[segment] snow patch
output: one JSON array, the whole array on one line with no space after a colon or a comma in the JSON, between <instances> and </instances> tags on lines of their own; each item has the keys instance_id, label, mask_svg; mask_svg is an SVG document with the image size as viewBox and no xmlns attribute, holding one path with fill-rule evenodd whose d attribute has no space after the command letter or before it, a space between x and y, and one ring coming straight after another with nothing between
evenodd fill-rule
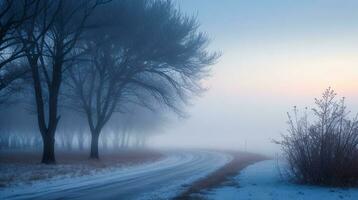
<instances>
[{"instance_id":1,"label":"snow patch","mask_svg":"<svg viewBox=\"0 0 358 200\"><path fill-rule=\"evenodd\" d=\"M251 200L266 200L270 199L279 200L313 200L317 199L332 200L342 199L347 200L358 200L358 188L352 188L348 189L320 187L316 186L298 185L285 180L280 176L279 169L283 169L286 165L282 162L278 162L271 160L256 163L244 169L234 180L238 183L239 187L227 186L210 191L208 194L208 199L242 200L240 199Z\"/></svg>"}]
</instances>

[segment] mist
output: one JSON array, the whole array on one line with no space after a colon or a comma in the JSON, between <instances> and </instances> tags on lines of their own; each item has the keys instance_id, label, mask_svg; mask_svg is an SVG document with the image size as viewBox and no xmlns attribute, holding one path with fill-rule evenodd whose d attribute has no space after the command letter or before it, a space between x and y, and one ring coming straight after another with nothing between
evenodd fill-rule
<instances>
[{"instance_id":1,"label":"mist","mask_svg":"<svg viewBox=\"0 0 358 200\"><path fill-rule=\"evenodd\" d=\"M356 53L358 44L356 22L358 16L354 8L358 4L354 1L313 1L288 2L272 1L267 2L251 1L239 1L229 0L224 3L213 1L197 1L183 0L176 2L184 12L197 15L201 23L201 28L207 32L212 42L210 48L220 50L223 54L218 63L212 67L211 76L205 80L205 85L209 90L199 99L195 99L193 105L189 107L190 118L171 122L165 136L153 138L153 144L163 144L176 145L180 144L186 146L215 147L245 150L272 155L280 152L280 146L272 143L272 139L278 139L287 129L287 114L295 105L302 110L306 107L312 108L314 104L314 98L319 97L326 88L331 87L341 96L346 97L346 102L353 115L358 111L358 101L356 77L358 73Z\"/></svg>"},{"instance_id":2,"label":"mist","mask_svg":"<svg viewBox=\"0 0 358 200\"><path fill-rule=\"evenodd\" d=\"M358 56L358 2L351 0L306 0L300 1L262 0L77 0L0 0L0 199L253 199L313 199L322 198L330 200L358 198L358 171Z\"/></svg>"}]
</instances>

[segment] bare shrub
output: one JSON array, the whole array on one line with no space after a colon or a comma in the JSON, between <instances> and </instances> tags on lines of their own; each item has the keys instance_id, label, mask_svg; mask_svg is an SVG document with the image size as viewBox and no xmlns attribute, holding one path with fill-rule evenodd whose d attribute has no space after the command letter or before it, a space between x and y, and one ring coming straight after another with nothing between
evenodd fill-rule
<instances>
[{"instance_id":1,"label":"bare shrub","mask_svg":"<svg viewBox=\"0 0 358 200\"><path fill-rule=\"evenodd\" d=\"M309 119L307 112L302 116L299 116L297 108L295 106L293 115L288 114L288 134L284 135L282 141L277 142L281 145L288 162L290 175L297 181L301 183L308 184L322 185L345 186L357 185L358 181L358 126L357 117L350 119L346 110L345 99L336 100L336 93L329 87L323 94L320 99L315 99L315 108L311 110L313 113L313 119Z\"/></svg>"}]
</instances>

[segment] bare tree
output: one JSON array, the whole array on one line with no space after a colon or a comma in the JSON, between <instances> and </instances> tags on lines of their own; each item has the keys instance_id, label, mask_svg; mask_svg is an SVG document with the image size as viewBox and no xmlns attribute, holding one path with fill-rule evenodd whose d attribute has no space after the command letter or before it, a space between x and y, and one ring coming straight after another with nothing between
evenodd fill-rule
<instances>
[{"instance_id":1,"label":"bare tree","mask_svg":"<svg viewBox=\"0 0 358 200\"><path fill-rule=\"evenodd\" d=\"M134 103L149 107L156 105L165 105L178 113L182 112L179 106L180 102L186 102L188 96L198 93L203 90L199 82L206 74L208 68L219 56L215 53L211 54L206 51L208 40L204 33L198 31L198 24L196 19L182 15L170 1L152 1L139 0L133 1L123 0L108 4L100 9L97 14L93 15L93 23L101 26L88 35L83 45L87 50L86 59L90 61L70 70L70 79L69 86L73 91L71 97L77 105L86 115L92 136L90 158L98 158L98 139L103 128L115 111L123 110L128 102Z\"/></svg>"},{"instance_id":2,"label":"bare tree","mask_svg":"<svg viewBox=\"0 0 358 200\"><path fill-rule=\"evenodd\" d=\"M37 15L36 9L33 9L34 6L38 6L39 0L4 0L0 2L0 69L9 63L23 56L23 47L16 38L17 36L15 33L19 28L21 26L33 17ZM40 9L40 7L37 8Z\"/></svg>"},{"instance_id":3,"label":"bare tree","mask_svg":"<svg viewBox=\"0 0 358 200\"><path fill-rule=\"evenodd\" d=\"M41 9L35 11L40 13L33 17L27 24L23 25L18 34L22 43L25 48L25 55L31 71L32 80L35 97L38 123L43 141L43 149L42 163L51 164L55 163L55 156L54 152L55 136L56 129L60 118L58 111L58 101L63 77L63 73L70 64L74 57L75 49L78 53L76 45L85 28L85 22L92 11L101 1L89 1L85 0L75 1L67 1L65 0L55 1L44 0L39 2Z\"/></svg>"},{"instance_id":4,"label":"bare tree","mask_svg":"<svg viewBox=\"0 0 358 200\"><path fill-rule=\"evenodd\" d=\"M10 96L19 91L20 88L22 88L23 84L20 84L21 80L29 71L25 67L19 60L24 56L24 47L21 42L20 42L16 33L21 27L38 14L37 11L41 9L39 5L39 0L4 0L0 2L0 104L4 103L8 100ZM34 7L38 7L35 10Z\"/></svg>"},{"instance_id":5,"label":"bare tree","mask_svg":"<svg viewBox=\"0 0 358 200\"><path fill-rule=\"evenodd\" d=\"M0 105L2 105L6 103L13 103L14 97L13 99L14 95L19 93L24 89L27 82L29 78L29 71L27 67L28 66L23 65L23 63L19 63L11 62L13 63L8 63L7 65L0 69ZM8 101L11 99L12 98L12 101Z\"/></svg>"}]
</instances>

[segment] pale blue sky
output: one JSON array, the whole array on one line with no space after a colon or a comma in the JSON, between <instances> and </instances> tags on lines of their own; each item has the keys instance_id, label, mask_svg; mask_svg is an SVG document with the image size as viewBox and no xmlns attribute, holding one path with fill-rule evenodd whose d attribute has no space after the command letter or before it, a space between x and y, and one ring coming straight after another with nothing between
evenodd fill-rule
<instances>
[{"instance_id":1,"label":"pale blue sky","mask_svg":"<svg viewBox=\"0 0 358 200\"><path fill-rule=\"evenodd\" d=\"M196 15L201 25L201 30L207 32L212 41L209 49L220 50L223 54L219 62L213 67L212 75L205 83L211 89L200 99L195 99L194 105L188 108L191 118L181 121L174 121L167 130L165 135L153 141L161 144L163 139L170 144L183 143L190 145L196 143L213 146L241 148L246 139L249 147L257 151L274 151L278 148L269 142L273 138L278 138L285 130L286 113L294 104L303 107L312 105L314 97L319 96L324 89L331 85L340 94L348 98L348 103L352 111L358 111L358 1L353 0L207 0L176 0L183 12Z\"/></svg>"}]
</instances>

